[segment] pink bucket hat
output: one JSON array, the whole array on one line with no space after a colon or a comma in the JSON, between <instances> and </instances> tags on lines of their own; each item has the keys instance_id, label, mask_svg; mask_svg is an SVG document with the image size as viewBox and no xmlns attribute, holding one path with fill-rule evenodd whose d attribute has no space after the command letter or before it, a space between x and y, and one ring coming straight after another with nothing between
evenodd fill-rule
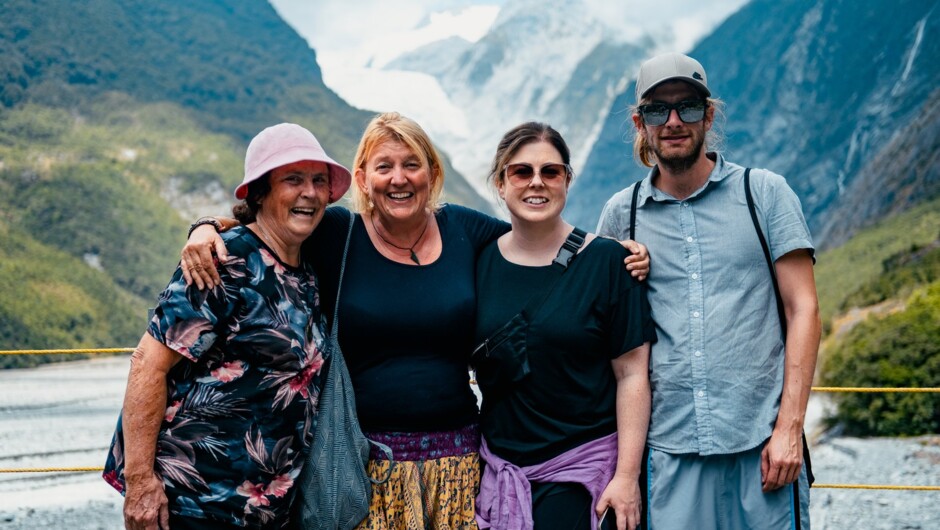
<instances>
[{"instance_id":1,"label":"pink bucket hat","mask_svg":"<svg viewBox=\"0 0 940 530\"><path fill-rule=\"evenodd\" d=\"M340 199L350 187L351 175L349 170L336 162L327 155L314 135L302 126L290 123L281 123L265 129L253 138L247 149L245 161L245 173L243 182L235 189L235 197L240 200L246 199L248 184L258 179L275 168L296 162L309 160L326 163L330 170L330 181L331 191L329 202L333 203Z\"/></svg>"}]
</instances>

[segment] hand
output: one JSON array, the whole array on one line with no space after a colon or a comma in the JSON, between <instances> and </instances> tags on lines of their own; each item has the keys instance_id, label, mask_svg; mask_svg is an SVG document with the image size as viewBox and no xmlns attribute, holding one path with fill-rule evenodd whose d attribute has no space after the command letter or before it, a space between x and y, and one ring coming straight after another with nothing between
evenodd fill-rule
<instances>
[{"instance_id":1,"label":"hand","mask_svg":"<svg viewBox=\"0 0 940 530\"><path fill-rule=\"evenodd\" d=\"M181 252L181 266L184 279L187 285L195 284L198 289L213 288L221 284L221 280L213 260L214 253L220 262L224 262L228 259L227 250L222 239L212 225L201 225L194 230Z\"/></svg>"},{"instance_id":2,"label":"hand","mask_svg":"<svg viewBox=\"0 0 940 530\"><path fill-rule=\"evenodd\" d=\"M640 489L637 480L620 475L615 475L604 491L595 508L595 516L599 518L609 506L614 513L607 513L607 518L616 515L616 529L621 530L634 530L639 527L641 510Z\"/></svg>"},{"instance_id":3,"label":"hand","mask_svg":"<svg viewBox=\"0 0 940 530\"><path fill-rule=\"evenodd\" d=\"M129 483L125 494L124 511L125 529L130 530L169 530L169 520L168 501L164 489L163 481L155 474L151 473L148 477Z\"/></svg>"},{"instance_id":4,"label":"hand","mask_svg":"<svg viewBox=\"0 0 940 530\"><path fill-rule=\"evenodd\" d=\"M648 251L646 246L633 240L620 241L621 246L633 253L624 260L626 268L631 274L635 278L639 281L645 280L649 273L650 269L650 260Z\"/></svg>"},{"instance_id":5,"label":"hand","mask_svg":"<svg viewBox=\"0 0 940 530\"><path fill-rule=\"evenodd\" d=\"M798 479L802 465L802 438L801 433L783 432L775 429L761 453L761 468L762 490L766 492L775 490L785 485L793 483Z\"/></svg>"}]
</instances>

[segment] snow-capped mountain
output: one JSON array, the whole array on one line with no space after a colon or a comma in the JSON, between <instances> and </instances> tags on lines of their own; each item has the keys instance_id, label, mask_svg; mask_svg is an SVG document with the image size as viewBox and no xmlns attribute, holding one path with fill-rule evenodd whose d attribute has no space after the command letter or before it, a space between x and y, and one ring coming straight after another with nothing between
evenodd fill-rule
<instances>
[{"instance_id":1,"label":"snow-capped mountain","mask_svg":"<svg viewBox=\"0 0 940 530\"><path fill-rule=\"evenodd\" d=\"M493 197L485 188L485 176L499 139L506 130L524 121L539 120L556 125L571 147L575 171L582 166L616 95L624 89L631 74L648 51L643 46L623 42L579 0L517 0L506 3L486 35L462 51L457 41L441 46L429 45L397 60L389 66L400 69L413 68L435 76L451 102L463 111L467 127L465 135L453 135L440 141L456 167L486 197Z\"/></svg>"}]
</instances>

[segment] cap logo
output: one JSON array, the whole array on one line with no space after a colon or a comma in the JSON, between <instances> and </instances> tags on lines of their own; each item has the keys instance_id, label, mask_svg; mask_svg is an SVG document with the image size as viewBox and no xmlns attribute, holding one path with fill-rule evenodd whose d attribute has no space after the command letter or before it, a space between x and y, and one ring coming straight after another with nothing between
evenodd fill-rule
<instances>
[{"instance_id":1,"label":"cap logo","mask_svg":"<svg viewBox=\"0 0 940 530\"><path fill-rule=\"evenodd\" d=\"M704 79L703 78L697 71L692 73L692 78L700 81Z\"/></svg>"}]
</instances>

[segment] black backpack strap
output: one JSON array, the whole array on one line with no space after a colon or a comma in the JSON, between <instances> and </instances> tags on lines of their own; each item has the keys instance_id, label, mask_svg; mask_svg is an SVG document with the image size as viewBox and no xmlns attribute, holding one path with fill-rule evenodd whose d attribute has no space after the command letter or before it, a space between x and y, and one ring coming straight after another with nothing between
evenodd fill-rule
<instances>
[{"instance_id":1,"label":"black backpack strap","mask_svg":"<svg viewBox=\"0 0 940 530\"><path fill-rule=\"evenodd\" d=\"M630 210L629 225L629 229L630 239L635 241L635 230L636 220L637 202L640 185L643 180L635 182L632 194L632 198Z\"/></svg>"},{"instance_id":2,"label":"black backpack strap","mask_svg":"<svg viewBox=\"0 0 940 530\"><path fill-rule=\"evenodd\" d=\"M776 275L772 257L766 240L758 220L750 185L750 174L751 168L746 168L744 178L744 183L747 203L750 215L762 248L770 274L777 304L778 316L784 340L786 340L786 318L782 299Z\"/></svg>"},{"instance_id":3,"label":"black backpack strap","mask_svg":"<svg viewBox=\"0 0 940 530\"><path fill-rule=\"evenodd\" d=\"M758 220L750 185L750 176L751 168L746 168L744 178L744 184L747 204L752 221L763 251L770 274L775 295L779 321L784 341L786 341L787 331L786 317L782 298L773 263L772 257L766 240ZM803 449L803 456L807 472L807 479L811 486L815 481L815 477L812 471L812 465L804 431L802 435ZM798 482L793 482L794 497L798 498Z\"/></svg>"}]
</instances>

